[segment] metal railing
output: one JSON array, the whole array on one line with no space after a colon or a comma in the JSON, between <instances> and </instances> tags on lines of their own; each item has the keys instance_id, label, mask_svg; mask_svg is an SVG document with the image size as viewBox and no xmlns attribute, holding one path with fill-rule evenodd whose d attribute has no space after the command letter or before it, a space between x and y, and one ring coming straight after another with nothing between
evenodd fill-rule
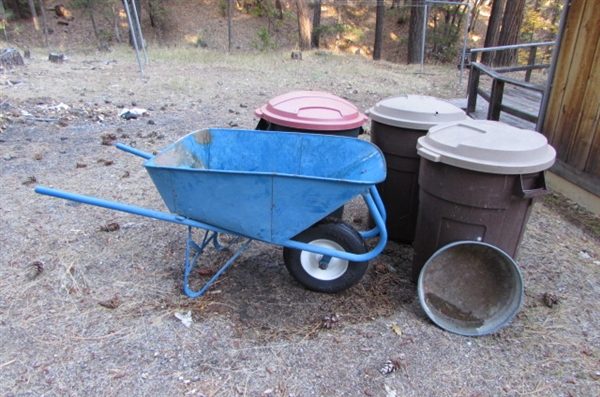
<instances>
[{"instance_id":1,"label":"metal railing","mask_svg":"<svg viewBox=\"0 0 600 397\"><path fill-rule=\"evenodd\" d=\"M539 114L534 115L519 108L513 107L503 104L504 89L506 84L508 84L544 94L547 86L530 83L532 70L549 68L551 64L536 64L535 61L538 47L555 45L555 42L543 42L541 43L530 43L507 46L490 47L470 49L470 73L468 85L467 112L469 114L476 111L477 99L478 95L483 97L489 104L487 118L489 120L499 120L500 114L503 111L516 117L535 123L538 121ZM522 48L530 48L528 57L528 61L526 65L520 65L505 67L494 68L479 62L479 55L485 52L492 52ZM492 85L489 93L479 87L480 79L482 73L492 78ZM518 71L525 71L525 77L523 81L503 75L502 73L515 72Z\"/></svg>"}]
</instances>

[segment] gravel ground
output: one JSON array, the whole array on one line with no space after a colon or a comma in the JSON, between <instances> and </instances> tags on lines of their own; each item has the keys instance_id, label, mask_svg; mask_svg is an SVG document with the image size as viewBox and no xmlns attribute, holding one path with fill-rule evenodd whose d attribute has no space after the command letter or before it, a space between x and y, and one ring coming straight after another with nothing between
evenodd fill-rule
<instances>
[{"instance_id":1,"label":"gravel ground","mask_svg":"<svg viewBox=\"0 0 600 397\"><path fill-rule=\"evenodd\" d=\"M463 95L465 87L457 87L457 71L427 65L425 74L415 74L416 67L374 62L361 58L305 53L302 61L290 61L289 54L221 55L206 51L177 49L149 52L150 62L141 78L133 53L119 49L109 54L71 54L63 65L49 64L43 52L34 50L25 67L2 73L0 153L0 208L4 228L0 235L0 396L149 396L521 396L598 396L600 376L600 346L598 297L600 292L599 219L554 193L534 205L517 261L523 274L525 293L523 306L514 320L494 334L474 339L444 331L430 322L421 308L410 273L412 246L390 242L357 286L333 296L306 291L285 270L280 247L255 242L205 295L193 300L182 293L182 263L185 246L185 227L34 194L34 186L42 185L164 211L163 204L138 157L114 149L116 140L148 152L159 150L190 131L205 127L253 128L258 123L252 111L274 96L297 89L319 89L343 96L364 111L386 96L410 93L449 98ZM365 205L355 199L346 206L344 219L360 230L367 225ZM124 108L147 108L148 116L126 121L118 116ZM209 269L217 269L228 253L207 251L204 260ZM189 312L192 324L185 324Z\"/></svg>"}]
</instances>

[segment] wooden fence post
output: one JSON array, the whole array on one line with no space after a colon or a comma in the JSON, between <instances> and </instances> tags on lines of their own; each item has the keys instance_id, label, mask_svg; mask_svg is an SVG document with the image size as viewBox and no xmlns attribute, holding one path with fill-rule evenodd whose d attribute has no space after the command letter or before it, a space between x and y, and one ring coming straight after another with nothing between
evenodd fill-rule
<instances>
[{"instance_id":1,"label":"wooden fence post","mask_svg":"<svg viewBox=\"0 0 600 397\"><path fill-rule=\"evenodd\" d=\"M501 80L494 78L492 84L488 113L487 120L493 120L498 121L500 116L503 95L505 82Z\"/></svg>"},{"instance_id":2,"label":"wooden fence post","mask_svg":"<svg viewBox=\"0 0 600 397\"><path fill-rule=\"evenodd\" d=\"M478 88L480 75L480 69L473 63L471 62L469 79L468 86L467 108L466 110L467 114L475 113L476 109L476 105L478 92Z\"/></svg>"},{"instance_id":3,"label":"wooden fence post","mask_svg":"<svg viewBox=\"0 0 600 397\"><path fill-rule=\"evenodd\" d=\"M533 66L535 63L537 49L538 48L534 46L530 48L530 49L528 61L528 66ZM532 69L528 69L526 72L525 77L525 82L530 82L532 71Z\"/></svg>"}]
</instances>

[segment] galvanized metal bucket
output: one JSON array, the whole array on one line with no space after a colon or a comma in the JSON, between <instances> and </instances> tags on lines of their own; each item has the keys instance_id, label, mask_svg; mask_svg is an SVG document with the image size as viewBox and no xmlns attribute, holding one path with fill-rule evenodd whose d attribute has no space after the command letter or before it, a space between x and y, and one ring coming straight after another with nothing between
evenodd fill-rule
<instances>
[{"instance_id":1,"label":"galvanized metal bucket","mask_svg":"<svg viewBox=\"0 0 600 397\"><path fill-rule=\"evenodd\" d=\"M459 241L447 245L438 250L425 264L418 278L418 293L421 304L428 317L440 327L451 332L467 336L479 336L493 333L511 321L520 308L523 296L523 284L521 272L513 259L502 250L490 244L473 241Z\"/></svg>"}]
</instances>

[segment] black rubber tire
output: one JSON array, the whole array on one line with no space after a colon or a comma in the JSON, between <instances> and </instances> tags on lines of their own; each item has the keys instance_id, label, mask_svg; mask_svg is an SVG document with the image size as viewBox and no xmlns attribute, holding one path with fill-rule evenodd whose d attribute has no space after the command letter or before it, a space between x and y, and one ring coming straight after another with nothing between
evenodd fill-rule
<instances>
[{"instance_id":1,"label":"black rubber tire","mask_svg":"<svg viewBox=\"0 0 600 397\"><path fill-rule=\"evenodd\" d=\"M347 289L358 283L365 273L368 266L368 261L356 262L348 261L333 257L327 270L319 269L318 263L322 255L300 250L284 247L283 254L285 265L292 277L309 290L326 293L336 293ZM367 252L367 248L363 238L352 226L338 219L332 218L326 218L298 235L293 240L307 243L323 245L341 251L362 254Z\"/></svg>"}]
</instances>

